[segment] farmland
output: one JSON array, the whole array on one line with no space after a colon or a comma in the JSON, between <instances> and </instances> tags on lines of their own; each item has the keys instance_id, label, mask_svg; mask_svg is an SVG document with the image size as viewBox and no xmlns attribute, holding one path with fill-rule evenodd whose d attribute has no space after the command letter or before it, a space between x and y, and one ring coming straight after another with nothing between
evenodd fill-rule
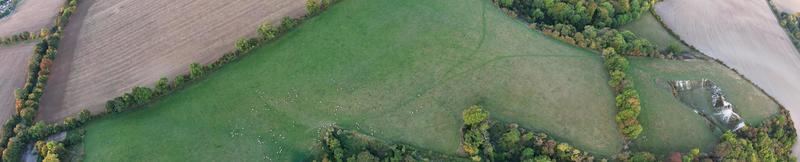
<instances>
[{"instance_id":1,"label":"farmland","mask_svg":"<svg viewBox=\"0 0 800 162\"><path fill-rule=\"evenodd\" d=\"M800 1L792 0L771 0L772 2L776 7L776 8L782 12L791 13L795 13L800 12Z\"/></svg>"},{"instance_id":2,"label":"farmland","mask_svg":"<svg viewBox=\"0 0 800 162\"><path fill-rule=\"evenodd\" d=\"M753 85L728 68L712 61L698 60L679 61L648 58L631 58L632 73L636 81L645 109L642 110L641 121L646 128L659 128L657 129L647 129L633 147L639 150L648 150L659 155L666 155L673 151L681 151L686 152L692 148L700 148L704 151L711 151L716 144L721 133L718 131L714 132L708 122L699 115L694 112L692 108L682 103L672 95L672 91L666 82L672 80L692 80L709 79L722 88L728 100L734 105L735 111L743 117L748 124L756 126L769 117L777 112L779 108L777 104Z\"/></svg>"},{"instance_id":3,"label":"farmland","mask_svg":"<svg viewBox=\"0 0 800 162\"><path fill-rule=\"evenodd\" d=\"M205 63L211 62L231 50L236 39L254 35L258 26L263 22L279 20L285 16L301 16L304 12L305 1L290 1L278 0L200 1L185 0L175 1L157 1L153 0L145 2L135 0L115 1L83 0L71 22L65 29L65 35L61 42L62 46L48 85L42 100L39 118L48 121L58 121L86 107L93 112L102 112L105 101L120 95L135 86L151 86L161 77L171 78L186 71L189 64L194 62Z\"/></svg>"},{"instance_id":4,"label":"farmland","mask_svg":"<svg viewBox=\"0 0 800 162\"><path fill-rule=\"evenodd\" d=\"M26 31L31 32L39 32L43 28L52 25L54 19L57 15L60 7L64 4L64 0L23 0L18 5L13 13L7 17L0 19L0 36L9 36L17 33Z\"/></svg>"},{"instance_id":5,"label":"farmland","mask_svg":"<svg viewBox=\"0 0 800 162\"><path fill-rule=\"evenodd\" d=\"M25 81L27 70L26 66L29 58L31 56L34 44L32 42L27 44L23 44L5 47L0 47L0 121L5 121L15 112L14 103L14 92L16 88L22 87Z\"/></svg>"},{"instance_id":6,"label":"farmland","mask_svg":"<svg viewBox=\"0 0 800 162\"><path fill-rule=\"evenodd\" d=\"M790 41L784 30L778 24L775 16L771 11L766 1L726 1L720 0L704 1L682 0L667 0L656 5L655 9L667 26L688 43L709 56L718 59L723 63L734 69L752 81L789 110L795 120L800 114L800 101L796 97L800 92L800 72L800 55ZM702 6L716 6L710 9ZM729 17L737 17L737 19L729 19Z\"/></svg>"},{"instance_id":7,"label":"farmland","mask_svg":"<svg viewBox=\"0 0 800 162\"><path fill-rule=\"evenodd\" d=\"M314 143L320 127L333 123L377 137L453 155L459 147L461 111L470 105L481 104L496 118L516 122L523 126L551 134L556 139L570 143L602 157L608 157L622 149L622 139L614 120L616 110L601 56L597 54L548 38L505 15L485 0L466 0L455 3L440 1L347 0L339 3L276 41L258 48L238 62L232 63L181 91L176 92L145 108L105 117L89 124L85 141L86 161L111 161L123 159L145 159L157 161L228 160L236 161L255 160L296 161L304 159Z\"/></svg>"}]
</instances>

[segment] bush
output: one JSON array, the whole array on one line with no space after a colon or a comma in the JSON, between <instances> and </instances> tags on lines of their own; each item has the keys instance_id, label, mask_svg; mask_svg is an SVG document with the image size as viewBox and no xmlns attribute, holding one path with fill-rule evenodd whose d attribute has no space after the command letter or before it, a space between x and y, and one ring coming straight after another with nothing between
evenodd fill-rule
<instances>
[{"instance_id":1,"label":"bush","mask_svg":"<svg viewBox=\"0 0 800 162\"><path fill-rule=\"evenodd\" d=\"M306 4L306 8L308 13L308 15L317 15L320 10L320 5L318 4L318 0L307 0Z\"/></svg>"},{"instance_id":2,"label":"bush","mask_svg":"<svg viewBox=\"0 0 800 162\"><path fill-rule=\"evenodd\" d=\"M682 53L683 51L679 44L677 43L672 43L666 48L667 52L672 54L675 55Z\"/></svg>"},{"instance_id":3,"label":"bush","mask_svg":"<svg viewBox=\"0 0 800 162\"><path fill-rule=\"evenodd\" d=\"M474 125L478 123L480 123L486 120L487 119L489 114L479 106L475 105L467 109L462 113L465 125Z\"/></svg>"},{"instance_id":4,"label":"bush","mask_svg":"<svg viewBox=\"0 0 800 162\"><path fill-rule=\"evenodd\" d=\"M203 70L199 63L193 63L191 64L190 65L190 78L194 80L200 78L203 74Z\"/></svg>"},{"instance_id":5,"label":"bush","mask_svg":"<svg viewBox=\"0 0 800 162\"><path fill-rule=\"evenodd\" d=\"M264 23L259 27L258 32L260 33L263 40L270 40L274 39L277 35L278 31L278 29L273 26L269 23Z\"/></svg>"},{"instance_id":6,"label":"bush","mask_svg":"<svg viewBox=\"0 0 800 162\"><path fill-rule=\"evenodd\" d=\"M169 82L167 78L165 77L161 77L156 83L156 92L158 95L162 95L170 91L171 90Z\"/></svg>"},{"instance_id":7,"label":"bush","mask_svg":"<svg viewBox=\"0 0 800 162\"><path fill-rule=\"evenodd\" d=\"M297 25L298 25L298 20L287 16L283 18L281 22L281 26L280 30L283 32L286 32L293 28Z\"/></svg>"},{"instance_id":8,"label":"bush","mask_svg":"<svg viewBox=\"0 0 800 162\"><path fill-rule=\"evenodd\" d=\"M135 87L132 89L132 93L134 104L136 105L140 105L145 103L149 101L153 95L152 90L148 88L144 87Z\"/></svg>"},{"instance_id":9,"label":"bush","mask_svg":"<svg viewBox=\"0 0 800 162\"><path fill-rule=\"evenodd\" d=\"M500 6L503 7L510 7L513 3L515 1L511 0L500 0Z\"/></svg>"}]
</instances>

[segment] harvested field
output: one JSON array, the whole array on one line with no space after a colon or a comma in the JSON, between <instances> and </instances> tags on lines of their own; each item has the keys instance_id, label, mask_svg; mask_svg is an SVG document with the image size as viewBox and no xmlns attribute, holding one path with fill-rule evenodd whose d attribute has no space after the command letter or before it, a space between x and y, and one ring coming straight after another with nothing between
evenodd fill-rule
<instances>
[{"instance_id":1,"label":"harvested field","mask_svg":"<svg viewBox=\"0 0 800 162\"><path fill-rule=\"evenodd\" d=\"M0 20L0 36L9 36L17 33L26 31L33 32L39 32L43 28L52 25L60 9L66 0L22 0L18 5L13 13L7 17Z\"/></svg>"},{"instance_id":2,"label":"harvested field","mask_svg":"<svg viewBox=\"0 0 800 162\"><path fill-rule=\"evenodd\" d=\"M278 39L253 51L239 61L229 64L192 85L142 109L108 116L88 123L85 143L86 161L150 160L155 161L304 161L318 136L318 129L332 123L379 138L447 154L456 154L460 141L461 112L473 104L482 104L494 119L519 123L523 127L550 134L555 139L569 143L599 157L608 157L622 150L622 139L614 120L617 111L601 55L553 39L528 29L526 25L506 15L487 0L434 1L430 0L344 0Z\"/></svg>"},{"instance_id":3,"label":"harvested field","mask_svg":"<svg viewBox=\"0 0 800 162\"><path fill-rule=\"evenodd\" d=\"M743 117L746 123L752 125L757 125L772 115L776 114L779 108L778 104L752 84L728 68L714 61L694 60L681 61L636 57L629 58L631 65L631 75L637 85L636 87L640 94L643 107L640 119L645 129L641 137L634 142L633 148L637 150L649 151L663 157L674 151L688 152L691 148L699 148L703 151L711 151L717 142L721 132L714 130L705 119L693 111L693 109L673 96L672 90L666 83L672 80L694 80L707 79L712 81L721 88L726 97L734 106L734 110Z\"/></svg>"},{"instance_id":4,"label":"harvested field","mask_svg":"<svg viewBox=\"0 0 800 162\"><path fill-rule=\"evenodd\" d=\"M60 50L42 100L40 113L38 118L47 121L57 121L84 108L96 113L104 110L104 103L108 100L121 95L136 86L150 86L161 77L173 78L178 74L188 72L188 65L194 62L207 63L216 59L226 52L232 51L235 40L247 36L256 35L256 28L263 22L270 21L277 22L284 16L298 17L305 13L305 1L297 0L256 0L210 1L180 0L173 1L153 0L121 0L117 1L83 0L66 29Z\"/></svg>"},{"instance_id":5,"label":"harvested field","mask_svg":"<svg viewBox=\"0 0 800 162\"><path fill-rule=\"evenodd\" d=\"M800 121L800 101L797 97L800 91L800 56L783 29L770 9L766 1L755 0L749 1L705 0L666 0L655 5L656 10L666 24L670 28L689 44L695 47L702 52L721 61L751 80L789 110L794 121ZM796 128L800 122L795 122ZM797 147L793 150L798 153Z\"/></svg>"},{"instance_id":6,"label":"harvested field","mask_svg":"<svg viewBox=\"0 0 800 162\"><path fill-rule=\"evenodd\" d=\"M779 11L789 13L796 13L800 12L800 1L796 0L771 0L772 2Z\"/></svg>"},{"instance_id":7,"label":"harvested field","mask_svg":"<svg viewBox=\"0 0 800 162\"><path fill-rule=\"evenodd\" d=\"M29 58L33 53L33 47L36 43L30 43L26 44L22 44L6 47L0 47L0 121L5 121L15 112L14 103L14 93L15 89L23 87L24 86L27 74L27 67Z\"/></svg>"}]
</instances>

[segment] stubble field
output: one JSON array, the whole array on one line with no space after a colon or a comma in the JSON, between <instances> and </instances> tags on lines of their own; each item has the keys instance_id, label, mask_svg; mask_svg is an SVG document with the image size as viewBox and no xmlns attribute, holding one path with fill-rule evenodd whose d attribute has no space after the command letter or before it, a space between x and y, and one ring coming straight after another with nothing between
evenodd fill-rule
<instances>
[{"instance_id":1,"label":"stubble field","mask_svg":"<svg viewBox=\"0 0 800 162\"><path fill-rule=\"evenodd\" d=\"M179 0L175 1L151 0L121 0L117 1L83 0L65 31L60 50L43 97L38 118L47 121L58 121L85 108L95 113L104 111L104 103L108 100L121 95L136 86L151 86L161 77L171 78L188 70L188 65L194 62L207 63L232 50L235 40L247 36L254 36L257 26L268 21L275 22L286 16L298 17L304 14L305 1L295 0L255 0L209 1Z\"/></svg>"},{"instance_id":2,"label":"stubble field","mask_svg":"<svg viewBox=\"0 0 800 162\"><path fill-rule=\"evenodd\" d=\"M771 0L777 9L780 11L788 13L795 13L800 12L800 1L794 0Z\"/></svg>"},{"instance_id":3,"label":"stubble field","mask_svg":"<svg viewBox=\"0 0 800 162\"><path fill-rule=\"evenodd\" d=\"M7 17L0 19L0 36L9 36L17 33L26 31L31 32L38 32L43 28L52 25L59 11L60 7L62 7L65 1L63 0L22 0L18 5L13 13Z\"/></svg>"},{"instance_id":4,"label":"stubble field","mask_svg":"<svg viewBox=\"0 0 800 162\"><path fill-rule=\"evenodd\" d=\"M14 97L15 89L23 87L26 79L28 61L33 52L33 47L36 43L29 43L25 44L20 44L12 46L8 46L0 47L0 121L5 122L11 115L15 113L15 108L14 106L15 102Z\"/></svg>"}]
</instances>

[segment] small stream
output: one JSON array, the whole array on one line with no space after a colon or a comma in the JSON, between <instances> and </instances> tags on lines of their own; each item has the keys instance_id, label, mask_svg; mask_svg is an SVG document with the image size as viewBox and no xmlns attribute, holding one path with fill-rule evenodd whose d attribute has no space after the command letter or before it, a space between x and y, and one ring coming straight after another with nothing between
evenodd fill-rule
<instances>
[{"instance_id":1,"label":"small stream","mask_svg":"<svg viewBox=\"0 0 800 162\"><path fill-rule=\"evenodd\" d=\"M704 79L702 80L682 80L670 81L669 83L673 91L673 95L685 104L694 109L695 112L700 115L720 129L724 131L729 130L738 130L744 126L744 119L734 111L733 104L727 101L721 89L709 80Z\"/></svg>"}]
</instances>

